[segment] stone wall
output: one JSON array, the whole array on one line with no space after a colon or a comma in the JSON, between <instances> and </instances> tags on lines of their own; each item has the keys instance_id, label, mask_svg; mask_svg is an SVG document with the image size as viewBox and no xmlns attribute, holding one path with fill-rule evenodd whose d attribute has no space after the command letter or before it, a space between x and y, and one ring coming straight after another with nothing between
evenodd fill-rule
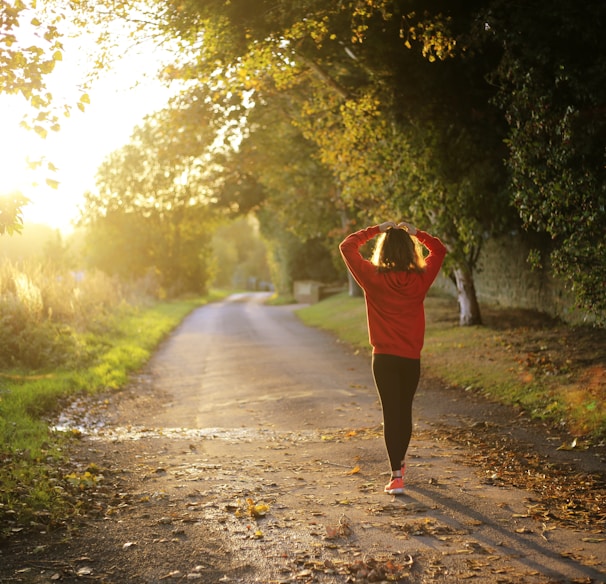
<instances>
[{"instance_id":1,"label":"stone wall","mask_svg":"<svg viewBox=\"0 0 606 584\"><path fill-rule=\"evenodd\" d=\"M484 245L474 278L479 304L536 310L572 323L582 322L584 315L574 309L574 302L561 283L552 276L548 264L541 269L532 270L527 261L529 251L534 248L542 249L545 259L548 255L549 241L533 240L517 233L489 240ZM436 287L456 296L456 289L452 281L442 274L435 283Z\"/></svg>"}]
</instances>

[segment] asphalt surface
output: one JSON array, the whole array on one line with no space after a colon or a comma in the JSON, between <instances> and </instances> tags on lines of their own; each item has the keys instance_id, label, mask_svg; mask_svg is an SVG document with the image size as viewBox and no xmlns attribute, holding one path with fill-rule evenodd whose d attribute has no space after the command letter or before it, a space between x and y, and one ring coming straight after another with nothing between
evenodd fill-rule
<instances>
[{"instance_id":1,"label":"asphalt surface","mask_svg":"<svg viewBox=\"0 0 606 584\"><path fill-rule=\"evenodd\" d=\"M489 470L465 464L465 448L440 436L440 423L469 428L479 423L503 424L503 430L527 448L544 449L556 458L574 455L554 450L548 436L537 436L512 419L511 411L440 386L423 376L415 405L416 428L409 452L406 495L396 498L383 493L389 470L381 435L381 415L370 372L369 354L355 354L327 333L303 326L290 307L265 306L266 294L239 294L194 311L159 349L147 367L126 392L109 400L99 421L88 426L74 464L96 464L107 469L105 483L99 487L99 517L92 517L66 542L51 542L42 550L10 563L4 551L5 570L0 569L0 582L100 581L113 584L195 580L202 582L460 582L513 583L606 582L606 545L602 526L562 527L536 512L536 494L491 479ZM13 545L39 546L39 542L17 542Z\"/></svg>"}]
</instances>

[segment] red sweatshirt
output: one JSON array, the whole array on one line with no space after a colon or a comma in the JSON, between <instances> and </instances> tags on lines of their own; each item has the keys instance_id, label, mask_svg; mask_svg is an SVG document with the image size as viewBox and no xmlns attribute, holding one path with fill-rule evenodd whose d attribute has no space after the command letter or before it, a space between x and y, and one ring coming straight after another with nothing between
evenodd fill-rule
<instances>
[{"instance_id":1,"label":"red sweatshirt","mask_svg":"<svg viewBox=\"0 0 606 584\"><path fill-rule=\"evenodd\" d=\"M447 250L440 240L418 229L415 236L430 252L427 259L424 273L399 271L387 272L379 272L376 266L362 257L358 248L381 232L378 226L373 226L356 232L348 236L339 246L343 259L355 279L364 291L370 344L375 354L389 354L414 359L419 359L424 341L425 319L423 302L428 290L438 274Z\"/></svg>"}]
</instances>

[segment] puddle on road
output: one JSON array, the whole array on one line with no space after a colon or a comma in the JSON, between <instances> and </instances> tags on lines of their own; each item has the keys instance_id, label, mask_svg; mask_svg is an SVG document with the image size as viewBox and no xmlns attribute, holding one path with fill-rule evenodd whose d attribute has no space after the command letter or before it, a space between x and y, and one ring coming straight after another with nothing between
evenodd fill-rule
<instances>
[{"instance_id":1,"label":"puddle on road","mask_svg":"<svg viewBox=\"0 0 606 584\"><path fill-rule=\"evenodd\" d=\"M245 441L251 442L258 440L282 442L287 441L294 442L309 441L315 439L321 439L321 435L316 431L288 432L280 432L273 430L254 428L153 428L146 426L126 426L110 427L98 422L93 425L73 424L64 419L52 428L58 432L75 432L94 441L133 441L152 438L164 438L190 440L195 439L220 440L237 443Z\"/></svg>"},{"instance_id":2,"label":"puddle on road","mask_svg":"<svg viewBox=\"0 0 606 584\"><path fill-rule=\"evenodd\" d=\"M259 441L280 442L302 442L322 439L323 433L319 430L283 431L265 427L240 427L232 428L214 427L198 428L176 427L158 427L130 424L123 426L115 426L106 412L106 400L92 400L88 397L74 399L59 415L51 426L51 431L75 434L94 441L135 441L145 439L163 438L189 440L195 439L218 440L234 443Z\"/></svg>"},{"instance_id":3,"label":"puddle on road","mask_svg":"<svg viewBox=\"0 0 606 584\"><path fill-rule=\"evenodd\" d=\"M278 443L291 442L291 443L330 440L336 439L340 432L327 432L320 429L298 430L279 430L272 427L204 427L200 428L178 427L156 427L148 425L115 425L111 418L106 412L106 400L94 401L87 397L75 400L62 411L51 426L51 430L56 432L76 434L93 441L115 442L165 438L179 440L193 440L197 439L218 440L233 443L265 441ZM368 429L363 429L363 434Z\"/></svg>"}]
</instances>

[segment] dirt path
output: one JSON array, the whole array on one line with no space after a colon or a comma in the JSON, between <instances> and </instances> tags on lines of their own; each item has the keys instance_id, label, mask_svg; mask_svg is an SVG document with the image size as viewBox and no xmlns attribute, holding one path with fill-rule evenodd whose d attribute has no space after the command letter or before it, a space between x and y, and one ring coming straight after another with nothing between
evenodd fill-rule
<instances>
[{"instance_id":1,"label":"dirt path","mask_svg":"<svg viewBox=\"0 0 606 584\"><path fill-rule=\"evenodd\" d=\"M380 429L380 414L366 356L354 355L329 335L300 325L290 307L263 306L264 295L239 295L196 310L162 346L146 369L125 392L88 405L87 433L75 449L72 472L81 478L83 495L74 501L85 510L81 522L59 532L15 536L8 547L0 549L0 582L101 582L115 584L185 581L250 583L325 582L393 582L594 583L606 581L606 545L603 484L595 479L604 468L604 449L583 452L556 450L562 439L534 426L511 411L443 387L424 376L416 403L417 428L411 444L406 496L393 498L382 493L388 470ZM564 490L571 479L581 492L593 489L595 504L571 500ZM67 417L74 424L83 408L77 403ZM525 490L522 474L535 477L533 490ZM497 468L492 460L511 456L511 462ZM514 462L520 458L529 465L521 472ZM546 488L552 484L561 497Z\"/></svg>"}]
</instances>

